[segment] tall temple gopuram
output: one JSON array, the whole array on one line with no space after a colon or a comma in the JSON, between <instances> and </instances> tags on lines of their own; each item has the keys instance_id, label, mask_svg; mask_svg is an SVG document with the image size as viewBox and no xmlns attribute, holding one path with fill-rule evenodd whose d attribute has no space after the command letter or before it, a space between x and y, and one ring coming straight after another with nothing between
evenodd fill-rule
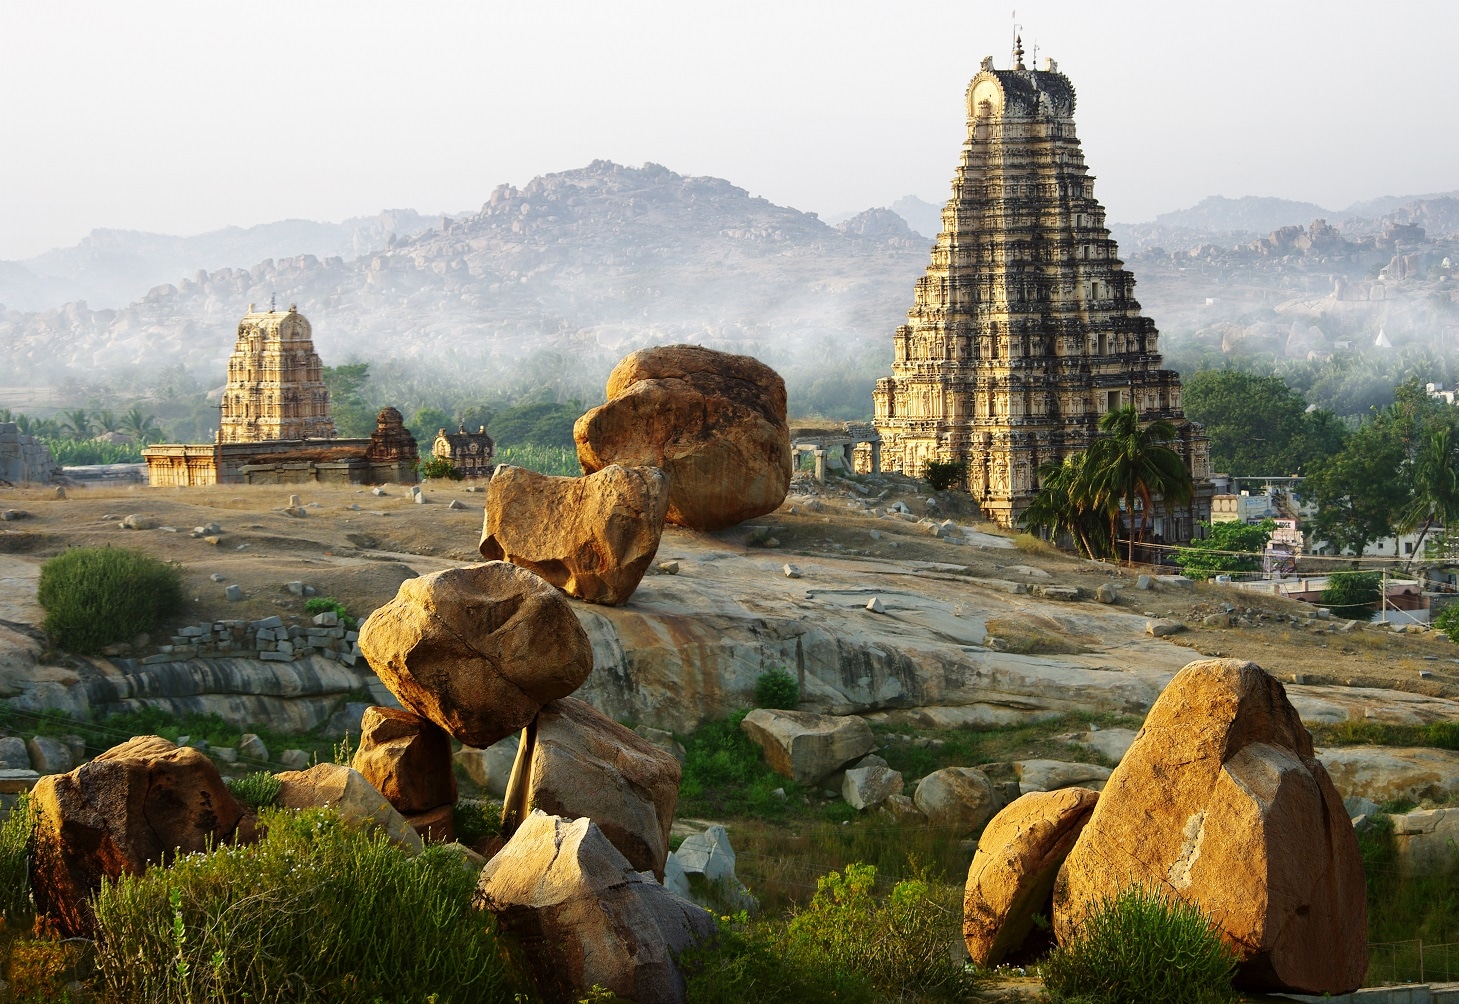
<instances>
[{"instance_id":1,"label":"tall temple gopuram","mask_svg":"<svg viewBox=\"0 0 1459 1004\"><path fill-rule=\"evenodd\" d=\"M927 272L918 282L907 322L895 334L892 377L879 379L873 396L884 465L916 476L927 459L966 461L969 487L987 517L1013 527L1038 488L1037 467L1087 448L1097 435L1097 419L1113 408L1135 403L1144 422L1164 417L1178 427L1179 441L1170 445L1183 455L1198 489L1191 505L1175 512L1156 511L1151 530L1156 540L1187 540L1210 509L1208 442L1201 427L1184 419L1178 374L1161 368L1157 330L1133 297L1134 277L1123 268L1087 171L1074 122L1075 89L1050 58L1044 71L1026 69L1019 44L1013 69L998 71L987 57L967 89L968 134Z\"/></svg>"},{"instance_id":2,"label":"tall temple gopuram","mask_svg":"<svg viewBox=\"0 0 1459 1004\"><path fill-rule=\"evenodd\" d=\"M331 439L335 434L328 393L322 378L322 362L313 347L311 325L291 303L287 311L256 312L251 304L239 323L235 347L228 363L228 382L221 401L219 441L223 443L247 443L282 440Z\"/></svg>"}]
</instances>

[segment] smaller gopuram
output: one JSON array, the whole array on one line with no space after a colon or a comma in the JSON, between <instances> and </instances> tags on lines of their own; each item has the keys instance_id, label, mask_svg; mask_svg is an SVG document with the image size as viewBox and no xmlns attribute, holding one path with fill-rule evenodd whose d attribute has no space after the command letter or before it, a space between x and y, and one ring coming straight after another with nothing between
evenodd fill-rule
<instances>
[{"instance_id":1,"label":"smaller gopuram","mask_svg":"<svg viewBox=\"0 0 1459 1004\"><path fill-rule=\"evenodd\" d=\"M222 398L218 440L223 443L249 443L286 440L332 439L335 435L328 391L322 380L323 365L312 344L312 327L292 303L286 311L256 312L251 304L239 323L235 347L228 363L228 382Z\"/></svg>"},{"instance_id":2,"label":"smaller gopuram","mask_svg":"<svg viewBox=\"0 0 1459 1004\"><path fill-rule=\"evenodd\" d=\"M494 441L486 432L484 425L475 433L468 432L462 424L456 433L449 433L443 428L439 430L432 449L433 456L451 462L466 478L491 477L493 471Z\"/></svg>"}]
</instances>

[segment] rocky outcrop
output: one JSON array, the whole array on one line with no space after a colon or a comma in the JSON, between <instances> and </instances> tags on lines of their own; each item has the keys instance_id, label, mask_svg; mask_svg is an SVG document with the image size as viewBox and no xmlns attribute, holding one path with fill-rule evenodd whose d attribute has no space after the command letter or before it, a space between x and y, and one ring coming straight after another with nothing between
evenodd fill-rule
<instances>
[{"instance_id":1,"label":"rocky outcrop","mask_svg":"<svg viewBox=\"0 0 1459 1004\"><path fill-rule=\"evenodd\" d=\"M1447 802L1459 795L1459 752L1428 748L1354 746L1317 749L1314 754L1327 771L1335 787L1343 798L1359 797L1382 803L1402 800Z\"/></svg>"},{"instance_id":2,"label":"rocky outcrop","mask_svg":"<svg viewBox=\"0 0 1459 1004\"><path fill-rule=\"evenodd\" d=\"M571 694L585 681L593 666L588 639L562 594L529 570L504 562L489 563L454 568L403 581L395 598L373 612L361 627L359 642L362 653L403 706L439 725L464 744L482 749L525 726L546 702Z\"/></svg>"},{"instance_id":3,"label":"rocky outcrop","mask_svg":"<svg viewBox=\"0 0 1459 1004\"><path fill-rule=\"evenodd\" d=\"M351 764L402 815L411 816L454 804L457 796L457 786L452 767L450 736L432 722L411 712L393 708L371 707L363 715L359 743Z\"/></svg>"},{"instance_id":4,"label":"rocky outcrop","mask_svg":"<svg viewBox=\"0 0 1459 1004\"><path fill-rule=\"evenodd\" d=\"M378 827L391 841L410 852L419 852L423 845L419 835L377 789L356 770L333 763L320 763L306 770L282 772L277 776L282 784L274 804L293 809L329 808L348 822L358 825Z\"/></svg>"},{"instance_id":5,"label":"rocky outcrop","mask_svg":"<svg viewBox=\"0 0 1459 1004\"><path fill-rule=\"evenodd\" d=\"M539 713L527 803L548 814L570 818L589 817L637 871L652 871L662 882L681 773L677 758L579 700L565 698L546 704Z\"/></svg>"},{"instance_id":6,"label":"rocky outcrop","mask_svg":"<svg viewBox=\"0 0 1459 1004\"><path fill-rule=\"evenodd\" d=\"M211 760L193 748L181 748L157 736L143 736L113 748L68 773L43 777L32 791L38 818L31 842L31 887L38 911L52 920L61 933L69 937L90 937L94 920L88 897L106 880L143 872L149 865L168 862L177 853L201 852L220 843L251 842L256 836L254 815L233 798Z\"/></svg>"},{"instance_id":7,"label":"rocky outcrop","mask_svg":"<svg viewBox=\"0 0 1459 1004\"><path fill-rule=\"evenodd\" d=\"M1314 754L1310 737L1279 683L1254 664L1230 659L1192 662L1175 677L1152 708L1139 735L1109 779L1089 821L1058 876L1054 900L1055 931L1061 943L1073 937L1090 905L1136 883L1185 899L1209 914L1242 959L1239 978L1247 988L1343 994L1359 986L1367 967L1365 879L1352 826L1335 787Z\"/></svg>"},{"instance_id":8,"label":"rocky outcrop","mask_svg":"<svg viewBox=\"0 0 1459 1004\"><path fill-rule=\"evenodd\" d=\"M652 562L658 548L669 500L668 476L659 468L625 467L613 464L583 478L555 477L508 465L499 466L488 484L480 552L486 560L504 560L534 572L568 594L590 602L617 605L627 601Z\"/></svg>"},{"instance_id":9,"label":"rocky outcrop","mask_svg":"<svg viewBox=\"0 0 1459 1004\"><path fill-rule=\"evenodd\" d=\"M640 1004L682 1004L686 984L674 957L713 936L716 929L712 915L638 873L590 819L567 820L533 811L509 842L483 867L474 903L495 915L501 927L518 938L543 997L552 1004L580 1001L595 984Z\"/></svg>"},{"instance_id":10,"label":"rocky outcrop","mask_svg":"<svg viewBox=\"0 0 1459 1004\"><path fill-rule=\"evenodd\" d=\"M670 478L667 521L699 530L718 530L775 510L784 500L792 474L784 381L776 372L757 360L697 346L677 345L640 350L623 359L609 376L606 403L579 418L574 430L580 464L589 475L612 464L666 469Z\"/></svg>"},{"instance_id":11,"label":"rocky outcrop","mask_svg":"<svg viewBox=\"0 0 1459 1004\"><path fill-rule=\"evenodd\" d=\"M1019 794L1052 791L1068 788L1079 787L1100 791L1111 774L1111 769L1099 765L1039 759L1035 760L1016 761L1012 764L1019 783Z\"/></svg>"},{"instance_id":12,"label":"rocky outcrop","mask_svg":"<svg viewBox=\"0 0 1459 1004\"><path fill-rule=\"evenodd\" d=\"M1399 869L1404 875L1415 876L1432 875L1453 867L1459 856L1459 808L1439 808L1392 815L1393 840Z\"/></svg>"},{"instance_id":13,"label":"rocky outcrop","mask_svg":"<svg viewBox=\"0 0 1459 1004\"><path fill-rule=\"evenodd\" d=\"M1000 811L983 831L968 872L965 889L963 932L971 958L980 966L994 968L1023 945L1033 929L1035 914L1049 915L1056 875L1094 809L1099 793L1083 788L1067 788L1052 792L1038 792L1024 795Z\"/></svg>"},{"instance_id":14,"label":"rocky outcrop","mask_svg":"<svg viewBox=\"0 0 1459 1004\"><path fill-rule=\"evenodd\" d=\"M875 749L875 742L869 726L860 717L820 715L811 713L761 708L751 711L741 723L741 728L764 752L766 762L776 773L806 785L814 784Z\"/></svg>"},{"instance_id":15,"label":"rocky outcrop","mask_svg":"<svg viewBox=\"0 0 1459 1004\"><path fill-rule=\"evenodd\" d=\"M991 783L981 770L965 767L947 767L926 776L918 784L913 797L915 804L932 825L949 828L956 836L968 836L984 826L992 817L997 807Z\"/></svg>"}]
</instances>

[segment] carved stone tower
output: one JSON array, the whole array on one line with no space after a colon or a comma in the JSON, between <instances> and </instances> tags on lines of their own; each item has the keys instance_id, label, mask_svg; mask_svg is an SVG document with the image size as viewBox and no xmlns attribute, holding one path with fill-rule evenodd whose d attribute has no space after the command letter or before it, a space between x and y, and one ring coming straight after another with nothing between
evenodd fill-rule
<instances>
[{"instance_id":1,"label":"carved stone tower","mask_svg":"<svg viewBox=\"0 0 1459 1004\"><path fill-rule=\"evenodd\" d=\"M311 325L291 304L288 311L255 312L252 304L239 325L236 345L228 364L228 381L221 403L219 442L242 443L278 440L332 439L336 433L330 410L329 394L322 380L322 362L313 347Z\"/></svg>"},{"instance_id":2,"label":"carved stone tower","mask_svg":"<svg viewBox=\"0 0 1459 1004\"><path fill-rule=\"evenodd\" d=\"M878 381L873 397L885 466L917 476L928 459L966 461L969 488L989 518L1013 527L1038 488L1037 467L1084 449L1096 438L1098 418L1113 408L1134 403L1144 421L1167 418L1181 431L1177 444L1197 484L1196 500L1184 510L1154 513L1153 533L1166 541L1189 539L1195 521L1209 516L1208 445L1202 429L1183 418L1178 374L1160 368L1156 328L1133 297L1134 278L1123 267L1092 188L1073 120L1075 88L1050 59L1046 71L1025 69L1020 50L1014 69L996 70L987 58L967 89L968 134L927 272L918 282L907 322L895 334L892 376Z\"/></svg>"}]
</instances>

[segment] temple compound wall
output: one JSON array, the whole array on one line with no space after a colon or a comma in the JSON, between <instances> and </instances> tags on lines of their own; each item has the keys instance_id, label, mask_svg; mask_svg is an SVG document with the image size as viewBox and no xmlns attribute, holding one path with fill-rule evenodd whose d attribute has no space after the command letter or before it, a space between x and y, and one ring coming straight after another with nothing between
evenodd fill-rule
<instances>
[{"instance_id":1,"label":"temple compound wall","mask_svg":"<svg viewBox=\"0 0 1459 1004\"><path fill-rule=\"evenodd\" d=\"M1075 88L1050 59L1045 71L1024 68L1020 51L1014 68L998 71L987 58L967 89L968 133L927 271L917 284L907 323L895 332L892 376L879 379L874 392L875 421L884 466L917 477L928 459L965 462L968 486L988 517L1012 528L1037 492L1039 466L1086 449L1097 438L1099 418L1112 409L1134 404L1143 423L1165 418L1178 429L1178 441L1168 444L1182 455L1198 489L1191 506L1153 514L1154 534L1165 541L1188 540L1210 509L1208 442L1202 427L1184 418L1178 373L1161 368L1157 330L1134 297L1134 277L1124 269L1094 191L1074 125Z\"/></svg>"},{"instance_id":2,"label":"temple compound wall","mask_svg":"<svg viewBox=\"0 0 1459 1004\"><path fill-rule=\"evenodd\" d=\"M17 423L0 423L0 483L18 484L30 482L49 483L57 466L46 443L34 437L22 434Z\"/></svg>"}]
</instances>

